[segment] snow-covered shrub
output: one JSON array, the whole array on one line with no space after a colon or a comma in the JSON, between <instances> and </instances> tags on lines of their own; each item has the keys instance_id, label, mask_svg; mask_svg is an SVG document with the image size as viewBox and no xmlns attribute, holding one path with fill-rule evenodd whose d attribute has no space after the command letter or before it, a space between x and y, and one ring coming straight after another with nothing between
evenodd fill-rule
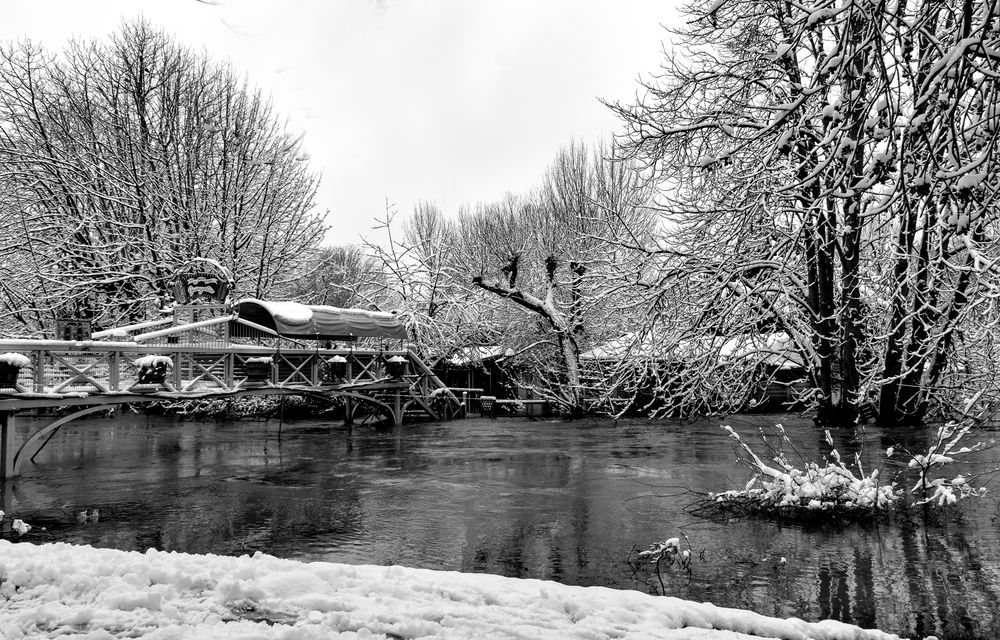
<instances>
[{"instance_id":1,"label":"snow-covered shrub","mask_svg":"<svg viewBox=\"0 0 1000 640\"><path fill-rule=\"evenodd\" d=\"M10 352L6 353L0 354L0 363L4 363L14 367L22 368L30 365L30 359L22 354Z\"/></svg>"},{"instance_id":2,"label":"snow-covered shrub","mask_svg":"<svg viewBox=\"0 0 1000 640\"><path fill-rule=\"evenodd\" d=\"M743 488L708 495L711 504L726 509L736 509L747 512L769 512L792 515L830 512L847 515L885 510L901 503L904 495L896 480L883 481L881 467L866 473L862 466L860 454L855 454L852 463L845 462L833 444L829 431L824 432L831 451L820 463L803 460L798 467L790 463L783 450L783 444L795 448L779 423L775 428L777 439L776 447L761 430L761 440L769 452L770 461L766 461L729 426L722 426L737 444L736 450L739 461L751 470L752 476ZM950 423L938 429L936 437L926 452L917 454L902 452L910 458L906 469L917 469L919 476L909 493L916 496L916 504L951 504L962 498L982 495L986 489L972 487L965 476L959 475L950 479L929 477L930 473L938 471L959 456L979 451L983 446L960 447L960 442L972 427ZM892 446L885 453L885 460L892 458L896 452Z\"/></svg>"},{"instance_id":3,"label":"snow-covered shrub","mask_svg":"<svg viewBox=\"0 0 1000 640\"><path fill-rule=\"evenodd\" d=\"M680 550L680 540L677 536L653 544L646 550L639 553L639 557L644 558L648 558L650 562L659 563L664 563L669 566L674 564L690 573L690 568L691 554L690 549Z\"/></svg>"},{"instance_id":4,"label":"snow-covered shrub","mask_svg":"<svg viewBox=\"0 0 1000 640\"><path fill-rule=\"evenodd\" d=\"M273 358L268 356L261 356L259 357L253 357L247 358L245 362L248 364L262 364L273 365Z\"/></svg>"},{"instance_id":5,"label":"snow-covered shrub","mask_svg":"<svg viewBox=\"0 0 1000 640\"><path fill-rule=\"evenodd\" d=\"M986 487L973 487L965 476L960 474L951 479L943 478L928 478L929 474L940 470L946 465L963 456L982 450L984 444L980 442L970 446L960 446L962 439L970 432L971 423L961 424L950 422L938 428L934 440L926 452L919 454L912 454L907 466L918 471L918 479L911 489L911 493L920 496L919 504L934 503L940 506L954 503L963 498L980 496L986 493Z\"/></svg>"},{"instance_id":6,"label":"snow-covered shrub","mask_svg":"<svg viewBox=\"0 0 1000 640\"><path fill-rule=\"evenodd\" d=\"M880 484L880 468L864 473L859 456L855 456L853 464L846 463L834 447L822 464L805 461L800 469L789 462L782 448L771 448L773 465L766 462L728 425L722 426L737 444L738 459L752 471L753 475L744 488L710 495L710 499L719 506L739 508L751 511L775 511L779 512L818 511L863 512L884 509L892 505L901 496L894 483ZM792 445L780 423L776 428L780 443ZM832 439L827 431L827 441L832 445ZM762 436L765 445L770 446L766 438Z\"/></svg>"},{"instance_id":7,"label":"snow-covered shrub","mask_svg":"<svg viewBox=\"0 0 1000 640\"><path fill-rule=\"evenodd\" d=\"M164 402L153 405L158 410L170 415L184 416L188 418L201 419L228 420L257 419L282 416L286 418L311 418L342 415L344 408L343 400L336 398L326 401L317 400L309 397L277 395L273 396L258 396L228 397Z\"/></svg>"},{"instance_id":8,"label":"snow-covered shrub","mask_svg":"<svg viewBox=\"0 0 1000 640\"><path fill-rule=\"evenodd\" d=\"M655 543L646 550L638 553L638 557L643 564L650 564L654 565L656 575L659 582L662 595L666 595L666 588L662 576L661 567L675 567L685 571L689 578L692 574L690 542L684 535L688 548L681 550L680 537L673 537ZM636 564L632 567L637 570L640 566Z\"/></svg>"}]
</instances>

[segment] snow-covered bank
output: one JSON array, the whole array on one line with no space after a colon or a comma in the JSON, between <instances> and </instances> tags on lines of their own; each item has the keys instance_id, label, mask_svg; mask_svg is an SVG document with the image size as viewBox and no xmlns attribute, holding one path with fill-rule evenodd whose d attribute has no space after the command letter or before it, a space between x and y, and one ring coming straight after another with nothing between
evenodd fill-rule
<instances>
[{"instance_id":1,"label":"snow-covered bank","mask_svg":"<svg viewBox=\"0 0 1000 640\"><path fill-rule=\"evenodd\" d=\"M4 638L142 638L179 640L236 638L297 640L339 638L576 638L590 640L613 638L738 640L747 638L887 640L896 636L832 621L809 623L794 619L782 620L744 611L599 587L576 587L545 581L407 568L296 562L263 555L235 557L158 552L127 552L58 543L38 545L0 540L0 630Z\"/></svg>"}]
</instances>

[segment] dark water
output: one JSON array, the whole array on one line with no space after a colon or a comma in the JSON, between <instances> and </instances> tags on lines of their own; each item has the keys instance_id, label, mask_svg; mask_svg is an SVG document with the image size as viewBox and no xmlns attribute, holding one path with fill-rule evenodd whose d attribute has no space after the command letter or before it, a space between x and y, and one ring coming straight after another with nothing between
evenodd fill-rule
<instances>
[{"instance_id":1,"label":"dark water","mask_svg":"<svg viewBox=\"0 0 1000 640\"><path fill-rule=\"evenodd\" d=\"M718 425L724 422L746 434L780 419L806 456L828 448L806 420L785 415L721 418L691 424L594 421L576 422L480 419L408 426L398 432L303 421L285 423L279 440L277 422L203 423L129 415L69 423L18 479L3 486L0 508L37 526L26 538L37 542L55 540L128 550L154 548L200 553L238 554L259 550L282 557L354 563L391 564L490 573L659 592L660 584L648 565L635 566L635 552L662 538L686 535L695 554L691 575L672 567L663 573L667 594L809 620L833 618L914 637L936 634L941 638L1000 637L1000 544L997 497L991 495L927 520L919 510L884 522L790 524L750 518L728 520L698 516L683 509L702 493L741 486L748 474L733 462L732 445ZM869 429L864 437L881 448L901 442L916 450L926 445L927 434ZM857 447L853 433L835 434L842 453ZM79 511L99 509L98 521L77 521Z\"/></svg>"}]
</instances>

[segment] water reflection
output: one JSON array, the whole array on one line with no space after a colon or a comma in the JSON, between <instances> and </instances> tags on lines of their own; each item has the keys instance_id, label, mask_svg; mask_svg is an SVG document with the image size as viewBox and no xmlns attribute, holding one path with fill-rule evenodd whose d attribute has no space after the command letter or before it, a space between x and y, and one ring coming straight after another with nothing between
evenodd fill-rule
<instances>
[{"instance_id":1,"label":"water reflection","mask_svg":"<svg viewBox=\"0 0 1000 640\"><path fill-rule=\"evenodd\" d=\"M152 548L203 553L241 554L258 550L284 557L473 571L660 592L660 583L648 566L636 566L634 552L661 538L684 534L695 552L692 575L671 568L662 575L667 594L805 619L833 618L913 636L936 634L941 638L997 637L1000 573L996 499L990 497L928 520L920 510L880 522L789 524L757 519L704 518L684 510L697 495L744 483L746 472L733 463L731 444L716 420L684 424L586 421L573 423L506 420L472 420L383 431L306 422L284 424L280 436L276 422L198 423L139 416L72 422L26 470L26 476L0 486L0 507L46 529L32 531L29 538L142 550ZM890 445L919 450L928 445L928 433L871 429L865 434L832 433L842 453L851 454L868 441L864 465L881 464L881 451ZM828 449L824 436L805 421L781 415L726 420L744 434L780 419L806 458ZM101 518L78 520L78 512L98 508Z\"/></svg>"}]
</instances>

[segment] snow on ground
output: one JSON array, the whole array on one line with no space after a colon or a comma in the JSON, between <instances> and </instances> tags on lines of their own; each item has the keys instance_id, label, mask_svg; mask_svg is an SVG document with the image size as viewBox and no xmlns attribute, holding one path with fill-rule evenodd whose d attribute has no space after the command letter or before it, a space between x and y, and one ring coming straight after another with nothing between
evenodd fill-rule
<instances>
[{"instance_id":1,"label":"snow on ground","mask_svg":"<svg viewBox=\"0 0 1000 640\"><path fill-rule=\"evenodd\" d=\"M285 640L389 638L598 639L737 640L748 638L886 640L897 637L833 621L807 623L796 619L782 620L744 611L602 587L574 587L553 582L408 568L297 562L261 555L234 557L157 552L128 552L59 543L38 545L0 540L0 634L5 638L85 638L92 640L139 637L160 640L280 639Z\"/></svg>"}]
</instances>

